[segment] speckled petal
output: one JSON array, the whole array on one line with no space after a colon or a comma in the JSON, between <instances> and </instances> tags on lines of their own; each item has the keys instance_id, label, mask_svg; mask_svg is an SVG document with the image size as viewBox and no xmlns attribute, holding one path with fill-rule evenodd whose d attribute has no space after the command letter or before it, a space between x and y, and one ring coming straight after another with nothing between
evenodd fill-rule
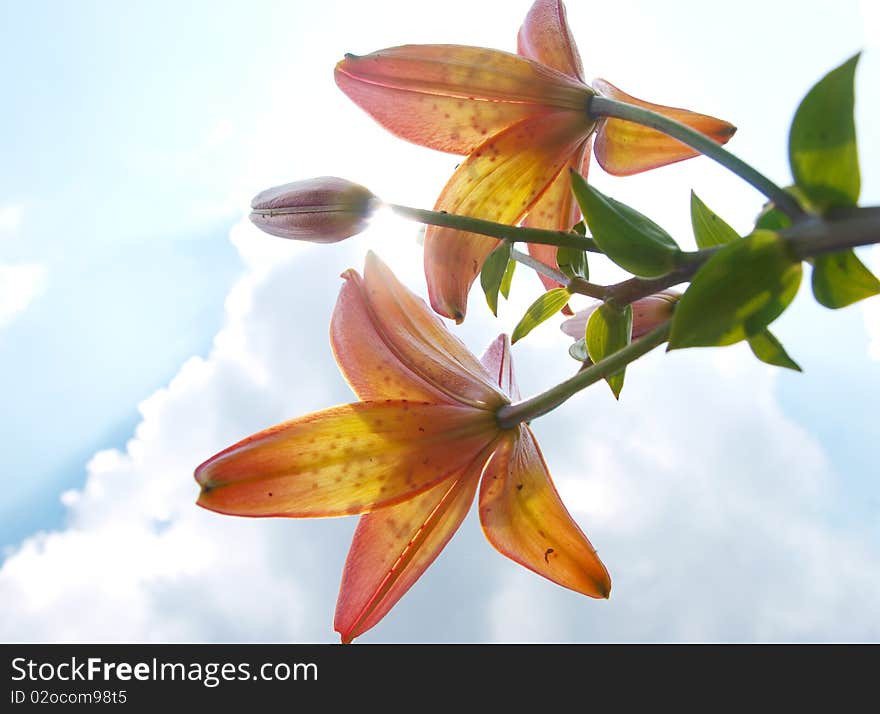
<instances>
[{"instance_id":1,"label":"speckled petal","mask_svg":"<svg viewBox=\"0 0 880 714\"><path fill-rule=\"evenodd\" d=\"M365 402L335 407L280 424L250 437L218 453L197 468L195 476L202 488L198 504L208 509L227 514L247 516L335 516L362 513L415 496L465 467L498 433L493 413L463 407L412 403L401 400L382 402Z\"/></svg>"},{"instance_id":2,"label":"speckled petal","mask_svg":"<svg viewBox=\"0 0 880 714\"><path fill-rule=\"evenodd\" d=\"M565 111L528 119L505 130L479 147L459 166L439 197L435 209L510 224L517 224L548 188L592 129L592 125L583 113ZM425 267L431 305L440 314L460 321L464 319L468 292L484 261L497 244L495 239L446 228L428 226L425 239Z\"/></svg>"},{"instance_id":3,"label":"speckled petal","mask_svg":"<svg viewBox=\"0 0 880 714\"><path fill-rule=\"evenodd\" d=\"M424 302L400 283L389 268L371 251L366 258L363 280L355 271L347 271L343 276L357 291L344 290L342 295L352 299L338 303L331 326L331 338L339 364L359 395L392 396L384 393L386 387L408 385L407 390L425 384L431 393L442 395L443 400L493 411L506 400L488 371L460 340L454 336ZM351 319L344 313L347 306L357 306ZM365 315L366 323L354 324L355 315ZM415 375L419 381L417 385L408 375ZM374 344L379 349L371 355L370 350Z\"/></svg>"},{"instance_id":4,"label":"speckled petal","mask_svg":"<svg viewBox=\"0 0 880 714\"><path fill-rule=\"evenodd\" d=\"M560 71L573 78L583 80L583 69L580 55L573 36L567 22L565 8L561 0L537 0L529 11L523 24L518 33L518 53Z\"/></svg>"},{"instance_id":5,"label":"speckled petal","mask_svg":"<svg viewBox=\"0 0 880 714\"><path fill-rule=\"evenodd\" d=\"M608 118L601 121L596 135L594 152L598 162L608 173L619 176L630 175L698 156L699 152L660 132L638 124L617 119ZM726 121L687 110L650 103L631 96L604 80L598 78L592 84L602 95L624 102L650 109L698 130L719 144L725 144L735 133L736 127Z\"/></svg>"},{"instance_id":6,"label":"speckled petal","mask_svg":"<svg viewBox=\"0 0 880 714\"><path fill-rule=\"evenodd\" d=\"M335 78L338 86L357 104L392 133L410 141L453 153L467 154L489 136L526 117L550 108L565 108L581 112L592 89L550 67L513 54L491 49L453 45L408 45L380 50L364 56L348 55L336 65Z\"/></svg>"},{"instance_id":7,"label":"speckled petal","mask_svg":"<svg viewBox=\"0 0 880 714\"><path fill-rule=\"evenodd\" d=\"M460 526L472 504L485 456L481 455L460 473L417 496L393 507L378 510L361 516L346 562L336 608L334 628L341 636L343 643L349 643L379 622L411 587L437 557Z\"/></svg>"},{"instance_id":8,"label":"speckled petal","mask_svg":"<svg viewBox=\"0 0 880 714\"><path fill-rule=\"evenodd\" d=\"M436 388L403 363L400 357L389 346L389 338L383 334L381 322L377 324L375 312L366 296L362 278L355 270L348 270L343 275L344 281L333 312L330 325L330 342L339 368L359 399L363 400L400 399L452 404L457 403L450 395ZM423 310L428 310L422 301Z\"/></svg>"},{"instance_id":9,"label":"speckled petal","mask_svg":"<svg viewBox=\"0 0 880 714\"><path fill-rule=\"evenodd\" d=\"M523 222L524 226L552 230L569 230L580 218L580 212L571 190L570 172L565 170L559 174L545 193L531 209ZM578 150L568 164L568 168L578 171L586 178L588 173L591 153L592 136ZM531 256L551 267L558 269L556 258L557 247L540 244L528 244L528 249ZM560 287L560 283L539 273L538 275L546 289Z\"/></svg>"},{"instance_id":10,"label":"speckled petal","mask_svg":"<svg viewBox=\"0 0 880 714\"><path fill-rule=\"evenodd\" d=\"M486 537L499 552L527 568L561 585L591 597L606 598L610 592L610 577L589 541L569 514L559 497L531 431L522 425L510 432L495 452L484 472L479 497L480 520Z\"/></svg>"}]
</instances>

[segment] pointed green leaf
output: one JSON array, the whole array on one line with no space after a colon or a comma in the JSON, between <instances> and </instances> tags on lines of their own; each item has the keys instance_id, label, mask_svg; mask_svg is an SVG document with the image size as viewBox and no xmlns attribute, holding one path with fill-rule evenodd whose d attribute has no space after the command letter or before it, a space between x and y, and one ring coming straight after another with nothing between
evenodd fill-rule
<instances>
[{"instance_id":1,"label":"pointed green leaf","mask_svg":"<svg viewBox=\"0 0 880 714\"><path fill-rule=\"evenodd\" d=\"M585 339L583 338L571 344L568 351L570 356L577 361L582 362L589 360L589 356Z\"/></svg>"},{"instance_id":2,"label":"pointed green leaf","mask_svg":"<svg viewBox=\"0 0 880 714\"><path fill-rule=\"evenodd\" d=\"M860 189L860 177L854 118L854 75L859 56L857 54L829 73L813 87L802 101L794 117L789 136L789 159L795 182L820 211L837 206L857 205Z\"/></svg>"},{"instance_id":3,"label":"pointed green leaf","mask_svg":"<svg viewBox=\"0 0 880 714\"><path fill-rule=\"evenodd\" d=\"M583 220L581 220L572 227L572 231L582 236L586 236L586 226Z\"/></svg>"},{"instance_id":4,"label":"pointed green leaf","mask_svg":"<svg viewBox=\"0 0 880 714\"><path fill-rule=\"evenodd\" d=\"M817 301L824 306L833 309L841 308L853 303L880 293L880 282L859 259L852 250L847 250L816 256L813 260L812 285L813 293Z\"/></svg>"},{"instance_id":5,"label":"pointed green leaf","mask_svg":"<svg viewBox=\"0 0 880 714\"><path fill-rule=\"evenodd\" d=\"M603 194L589 184L576 172L571 172L572 189L591 232L593 238L604 253L619 266L636 275L643 277L657 277L667 274L676 267L681 251L671 236L658 225L637 211Z\"/></svg>"},{"instance_id":6,"label":"pointed green leaf","mask_svg":"<svg viewBox=\"0 0 880 714\"><path fill-rule=\"evenodd\" d=\"M556 258L560 271L570 278L579 277L588 280L589 276L587 257L586 252L577 248L559 247L557 250Z\"/></svg>"},{"instance_id":7,"label":"pointed green leaf","mask_svg":"<svg viewBox=\"0 0 880 714\"><path fill-rule=\"evenodd\" d=\"M632 330L632 305L627 305L622 309L608 303L604 303L596 309L591 314L586 327L585 336L586 344L591 360L596 363L625 347L630 343ZM618 399L624 383L625 369L608 376L606 380L615 397Z\"/></svg>"},{"instance_id":8,"label":"pointed green leaf","mask_svg":"<svg viewBox=\"0 0 880 714\"><path fill-rule=\"evenodd\" d=\"M796 295L802 272L801 264L778 235L768 231L757 231L749 236L725 245L698 270L689 287L680 300L673 316L669 349L699 346L716 346L732 344L761 332L784 311Z\"/></svg>"},{"instance_id":9,"label":"pointed green leaf","mask_svg":"<svg viewBox=\"0 0 880 714\"><path fill-rule=\"evenodd\" d=\"M768 330L764 330L748 338L749 346L756 357L765 363L798 371L802 371L800 367L787 353L776 337Z\"/></svg>"},{"instance_id":10,"label":"pointed green leaf","mask_svg":"<svg viewBox=\"0 0 880 714\"><path fill-rule=\"evenodd\" d=\"M510 257L511 245L508 241L501 241L484 262L480 276L480 282L492 314L497 316L498 295Z\"/></svg>"},{"instance_id":11,"label":"pointed green leaf","mask_svg":"<svg viewBox=\"0 0 880 714\"><path fill-rule=\"evenodd\" d=\"M737 232L715 213L692 191L691 196L691 219L697 246L701 249L722 245L730 242L740 237Z\"/></svg>"},{"instance_id":12,"label":"pointed green leaf","mask_svg":"<svg viewBox=\"0 0 880 714\"><path fill-rule=\"evenodd\" d=\"M515 328L511 337L511 342L515 342L524 337L536 327L561 310L569 302L570 294L566 288L554 288L543 293L527 310L525 314Z\"/></svg>"},{"instance_id":13,"label":"pointed green leaf","mask_svg":"<svg viewBox=\"0 0 880 714\"><path fill-rule=\"evenodd\" d=\"M512 281L515 270L517 264L515 260L510 259L507 265L501 281L500 290L501 293L505 299L509 299L509 297Z\"/></svg>"}]
</instances>

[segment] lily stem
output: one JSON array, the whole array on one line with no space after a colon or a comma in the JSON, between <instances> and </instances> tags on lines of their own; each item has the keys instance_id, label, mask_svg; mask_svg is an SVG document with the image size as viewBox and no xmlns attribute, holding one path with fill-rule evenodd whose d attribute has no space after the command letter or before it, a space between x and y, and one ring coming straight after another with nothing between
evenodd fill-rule
<instances>
[{"instance_id":1,"label":"lily stem","mask_svg":"<svg viewBox=\"0 0 880 714\"><path fill-rule=\"evenodd\" d=\"M513 248L511 248L510 258L561 284L570 292L584 295L603 300L607 297L608 288L577 277L570 278L562 272L544 264L526 253Z\"/></svg>"},{"instance_id":2,"label":"lily stem","mask_svg":"<svg viewBox=\"0 0 880 714\"><path fill-rule=\"evenodd\" d=\"M629 364L668 340L671 322L667 321L638 340L544 392L524 401L503 406L496 413L497 422L502 429L508 429L548 413L578 392L596 382L618 372Z\"/></svg>"},{"instance_id":3,"label":"lily stem","mask_svg":"<svg viewBox=\"0 0 880 714\"><path fill-rule=\"evenodd\" d=\"M573 248L598 253L602 252L593 239L571 231L557 231L515 226L461 215L415 208L393 204L388 205L397 215L425 224L456 229L512 242L522 242Z\"/></svg>"},{"instance_id":4,"label":"lily stem","mask_svg":"<svg viewBox=\"0 0 880 714\"><path fill-rule=\"evenodd\" d=\"M806 216L805 211L794 198L771 180L703 134L677 121L651 110L595 94L588 102L587 110L593 116L611 117L639 124L656 130L678 140L719 163L751 185L769 199L794 222Z\"/></svg>"},{"instance_id":5,"label":"lily stem","mask_svg":"<svg viewBox=\"0 0 880 714\"><path fill-rule=\"evenodd\" d=\"M569 280L568 276L534 258L528 254L518 250L512 247L510 254L510 258L526 266L547 277L560 283L564 286L568 284Z\"/></svg>"}]
</instances>

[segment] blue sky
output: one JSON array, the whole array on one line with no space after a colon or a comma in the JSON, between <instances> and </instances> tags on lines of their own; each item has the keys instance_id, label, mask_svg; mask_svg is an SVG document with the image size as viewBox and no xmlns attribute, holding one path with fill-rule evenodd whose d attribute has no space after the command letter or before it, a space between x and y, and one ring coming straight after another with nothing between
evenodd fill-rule
<instances>
[{"instance_id":1,"label":"blue sky","mask_svg":"<svg viewBox=\"0 0 880 714\"><path fill-rule=\"evenodd\" d=\"M0 500L0 591L20 604L15 624L0 626L2 639L329 640L332 609L352 522L257 522L218 518L193 508L192 468L216 449L273 422L350 399L326 346L326 328L342 268L360 265L367 248L377 249L418 293L425 294L414 227L380 216L368 233L335 248L305 248L260 235L243 220L250 197L266 186L331 173L362 182L390 201L429 207L458 159L395 141L352 105L332 84L332 67L345 51L362 52L405 42L452 42L510 48L529 3L451 1L430 21L414 3L172 2L0 2L0 75L10 110L0 113L0 277L0 372L3 496ZM739 348L654 357L631 370L621 405L592 390L546 420L542 444L557 480L602 551L614 557L617 600L591 608L541 580L508 569L470 522L433 569L374 634L375 640L629 640L880 639L878 602L845 593L880 593L878 578L859 572L880 564L880 498L873 464L880 427L871 415L879 399L880 315L875 302L833 313L814 305L806 289L775 329L806 374L767 370ZM741 127L730 148L783 184L789 177L784 149L788 123L800 97L822 74L861 48L857 102L865 203L880 203L880 137L868 127L879 110L880 24L871 3L744 3L716 29L701 34L699 26L719 22L716 10L699 2L645 3L567 3L588 76L602 76L638 96L718 114ZM746 230L761 198L701 158L624 181L593 171L597 185L644 211L687 242L687 192L691 188L739 229ZM547 359L557 379L566 375L565 339L548 324L516 350L524 392L545 388ZM518 293L493 324L475 293L463 337L477 353L500 328L510 330L537 287L520 278ZM284 616L241 615L246 593L235 590L236 567L247 568ZM756 608L719 594L725 571L769 579ZM107 612L129 613L127 626L109 629L97 619L63 619L97 591ZM557 615L505 628L497 612L547 602ZM839 588L820 588L808 577L820 554L833 555ZM565 440L581 410L603 416L581 446ZM702 572L685 608L658 564L686 578ZM668 480L650 505L638 491L652 464ZM659 533L670 533L679 557L643 559ZM697 433L710 448L684 449L681 433ZM648 433L620 443L610 424ZM754 535L738 546L730 534L751 524ZM722 552L731 556L731 571L708 567ZM108 570L91 585L75 568ZM470 603L450 622L449 601ZM860 253L878 268L877 249ZM789 623L785 602L800 618Z\"/></svg>"}]
</instances>

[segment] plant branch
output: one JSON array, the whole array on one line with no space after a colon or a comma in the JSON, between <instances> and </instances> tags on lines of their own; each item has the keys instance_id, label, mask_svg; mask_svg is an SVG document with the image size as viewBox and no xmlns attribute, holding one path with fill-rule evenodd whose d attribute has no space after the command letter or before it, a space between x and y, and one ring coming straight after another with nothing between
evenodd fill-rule
<instances>
[{"instance_id":1,"label":"plant branch","mask_svg":"<svg viewBox=\"0 0 880 714\"><path fill-rule=\"evenodd\" d=\"M819 255L865 245L880 243L880 207L853 207L833 210L823 217L811 216L779 232L799 259L806 259ZM569 284L569 291L590 295L623 306L681 283L689 281L701 266L723 246L716 246L687 253L684 264L664 276L650 279L634 277L615 284L602 287L603 295L595 295L592 285L589 292L578 290L577 284Z\"/></svg>"}]
</instances>

